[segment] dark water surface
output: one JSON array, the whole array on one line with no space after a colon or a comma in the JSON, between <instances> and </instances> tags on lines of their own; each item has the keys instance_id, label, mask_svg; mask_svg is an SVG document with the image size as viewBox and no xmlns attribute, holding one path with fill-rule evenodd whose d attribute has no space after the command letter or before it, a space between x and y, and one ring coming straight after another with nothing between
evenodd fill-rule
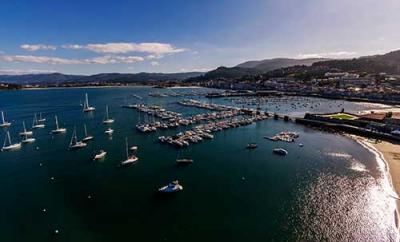
<instances>
[{"instance_id":1,"label":"dark water surface","mask_svg":"<svg viewBox=\"0 0 400 242\"><path fill-rule=\"evenodd\" d=\"M6 119L12 122L10 130L14 141L21 129L23 120L30 126L34 112L43 112L47 119L46 128L35 131L36 144L24 145L20 151L0 152L0 241L97 241L337 241L396 241L397 233L394 223L394 201L390 198L391 190L383 173L377 164L375 156L355 142L342 136L322 132L298 125L281 121L268 120L247 126L215 133L215 139L190 146L180 155L194 158L194 164L187 167L178 167L174 165L178 153L175 148L157 143L157 136L177 133L180 129L156 132L152 134L139 134L134 128L138 118L137 111L120 108L126 102L143 102L162 105L168 109L188 115L207 111L199 109L179 106L175 103L183 97L154 98L147 95L151 88L101 88L97 89L67 89L0 92L0 109L5 111ZM82 137L84 122L95 139L83 150L67 151L73 127L77 126L78 136ZM137 144L139 161L135 166L124 169L116 169L117 164L125 158L124 140L127 135L131 144ZM296 143L275 143L262 138L285 130L298 132L301 136ZM178 178L184 187L183 192L167 197L159 197L155 192L160 186ZM307 111L307 106L298 111L290 105L293 99L281 99L262 107L273 112L279 102L281 112L296 113ZM294 102L316 102L320 111L338 111L337 102L320 99L298 99ZM103 133L106 128L101 122L104 117L105 105L110 105L110 114L116 121L112 126L115 131L111 139ZM79 105L86 91L89 95L90 103L98 109L92 114L83 114ZM54 114L59 117L60 125L69 129L66 134L52 136L49 131L54 128ZM92 162L93 154L101 148L108 152L107 158L100 162ZM364 109L366 104L342 102L346 109L357 111ZM277 147L286 148L290 154L285 157L275 156L271 150ZM258 142L258 149L246 151L245 146L250 142ZM233 104L231 100L215 99L214 102ZM141 95L143 100L132 97L132 94ZM192 89L180 89L175 92L188 92ZM60 230L58 235L52 234L55 229ZM4 131L0 131L3 143ZM303 143L305 147L299 147L297 143Z\"/></svg>"}]
</instances>

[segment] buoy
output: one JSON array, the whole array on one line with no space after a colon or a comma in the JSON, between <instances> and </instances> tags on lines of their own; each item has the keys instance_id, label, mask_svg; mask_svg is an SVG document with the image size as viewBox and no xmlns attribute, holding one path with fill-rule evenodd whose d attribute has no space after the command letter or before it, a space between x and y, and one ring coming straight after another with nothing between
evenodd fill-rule
<instances>
[{"instance_id":1,"label":"buoy","mask_svg":"<svg viewBox=\"0 0 400 242\"><path fill-rule=\"evenodd\" d=\"M44 213L48 211L44 208L43 210L42 208L42 212L44 212Z\"/></svg>"},{"instance_id":2,"label":"buoy","mask_svg":"<svg viewBox=\"0 0 400 242\"><path fill-rule=\"evenodd\" d=\"M42 166L42 163L38 164L41 166Z\"/></svg>"},{"instance_id":3,"label":"buoy","mask_svg":"<svg viewBox=\"0 0 400 242\"><path fill-rule=\"evenodd\" d=\"M51 176L51 180L54 180L56 178L52 177Z\"/></svg>"},{"instance_id":4,"label":"buoy","mask_svg":"<svg viewBox=\"0 0 400 242\"><path fill-rule=\"evenodd\" d=\"M88 199L91 199L91 195L88 195Z\"/></svg>"},{"instance_id":5,"label":"buoy","mask_svg":"<svg viewBox=\"0 0 400 242\"><path fill-rule=\"evenodd\" d=\"M242 180L245 180L245 177L242 177Z\"/></svg>"},{"instance_id":6,"label":"buoy","mask_svg":"<svg viewBox=\"0 0 400 242\"><path fill-rule=\"evenodd\" d=\"M54 231L54 234L58 234L59 232L58 228L57 230L56 228Z\"/></svg>"}]
</instances>

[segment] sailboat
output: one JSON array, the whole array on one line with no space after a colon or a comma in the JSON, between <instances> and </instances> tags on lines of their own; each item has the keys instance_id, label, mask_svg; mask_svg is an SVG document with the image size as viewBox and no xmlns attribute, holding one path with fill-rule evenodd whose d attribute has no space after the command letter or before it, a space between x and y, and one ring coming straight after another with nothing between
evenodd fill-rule
<instances>
[{"instance_id":1,"label":"sailboat","mask_svg":"<svg viewBox=\"0 0 400 242\"><path fill-rule=\"evenodd\" d=\"M52 130L52 133L55 134L64 133L66 132L66 128L60 128L59 125L57 116L55 114L55 117L56 129Z\"/></svg>"},{"instance_id":2,"label":"sailboat","mask_svg":"<svg viewBox=\"0 0 400 242\"><path fill-rule=\"evenodd\" d=\"M45 126L43 123L39 123L38 119L37 118L37 114L35 113L32 126L33 129L42 128L46 127Z\"/></svg>"},{"instance_id":3,"label":"sailboat","mask_svg":"<svg viewBox=\"0 0 400 242\"><path fill-rule=\"evenodd\" d=\"M114 131L113 129L109 127L104 133L110 135L112 135Z\"/></svg>"},{"instance_id":4,"label":"sailboat","mask_svg":"<svg viewBox=\"0 0 400 242\"><path fill-rule=\"evenodd\" d=\"M26 144L35 142L35 138L31 137L30 137L27 135L26 134L22 140L22 143Z\"/></svg>"},{"instance_id":5,"label":"sailboat","mask_svg":"<svg viewBox=\"0 0 400 242\"><path fill-rule=\"evenodd\" d=\"M74 126L74 129L71 139L69 146L70 151L71 150L74 150L86 147L87 145L87 144L81 141L78 141L76 133L76 129Z\"/></svg>"},{"instance_id":6,"label":"sailboat","mask_svg":"<svg viewBox=\"0 0 400 242\"><path fill-rule=\"evenodd\" d=\"M45 122L46 120L46 118L42 118L42 113L39 113L39 117L38 122Z\"/></svg>"},{"instance_id":7,"label":"sailboat","mask_svg":"<svg viewBox=\"0 0 400 242\"><path fill-rule=\"evenodd\" d=\"M127 137L125 138L126 148L126 153L127 159L121 162L120 165L123 166L134 164L138 161L138 157L137 157L134 155L129 155L128 148L128 144Z\"/></svg>"},{"instance_id":8,"label":"sailboat","mask_svg":"<svg viewBox=\"0 0 400 242\"><path fill-rule=\"evenodd\" d=\"M93 159L94 161L103 159L106 155L107 153L106 151L102 150L100 150L99 153L97 153Z\"/></svg>"},{"instance_id":9,"label":"sailboat","mask_svg":"<svg viewBox=\"0 0 400 242\"><path fill-rule=\"evenodd\" d=\"M104 121L103 119L103 123L106 124L110 124L114 122L114 119L110 118L109 115L109 110L107 105L106 108L106 117Z\"/></svg>"},{"instance_id":10,"label":"sailboat","mask_svg":"<svg viewBox=\"0 0 400 242\"><path fill-rule=\"evenodd\" d=\"M94 137L90 135L88 135L86 126L84 123L84 128L85 136L82 140L82 142L87 142L93 139Z\"/></svg>"},{"instance_id":11,"label":"sailboat","mask_svg":"<svg viewBox=\"0 0 400 242\"><path fill-rule=\"evenodd\" d=\"M5 137L5 138L2 149L0 150L2 151L6 151L18 149L21 147L21 143L14 143L14 145L11 141L10 135L9 131L7 131Z\"/></svg>"},{"instance_id":12,"label":"sailboat","mask_svg":"<svg viewBox=\"0 0 400 242\"><path fill-rule=\"evenodd\" d=\"M3 110L2 112L1 110L2 123L0 123L0 127L8 127L12 124L9 122L5 121L4 114Z\"/></svg>"},{"instance_id":13,"label":"sailboat","mask_svg":"<svg viewBox=\"0 0 400 242\"><path fill-rule=\"evenodd\" d=\"M88 99L88 95L86 92L85 97L85 101L83 107L83 111L86 112L90 112L95 111L95 107L91 107L89 104Z\"/></svg>"},{"instance_id":14,"label":"sailboat","mask_svg":"<svg viewBox=\"0 0 400 242\"><path fill-rule=\"evenodd\" d=\"M21 136L29 136L33 135L33 131L30 131L26 130L25 122L23 120L23 131L18 134Z\"/></svg>"}]
</instances>

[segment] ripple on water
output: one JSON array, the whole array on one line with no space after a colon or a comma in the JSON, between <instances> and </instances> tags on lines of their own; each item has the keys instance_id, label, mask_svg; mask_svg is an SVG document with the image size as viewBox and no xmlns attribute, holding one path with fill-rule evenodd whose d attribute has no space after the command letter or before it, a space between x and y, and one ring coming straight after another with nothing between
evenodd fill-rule
<instances>
[{"instance_id":1,"label":"ripple on water","mask_svg":"<svg viewBox=\"0 0 400 242\"><path fill-rule=\"evenodd\" d=\"M394 212L396 208L394 200L390 198L382 187L380 179L377 180L365 173L361 173L352 177L321 173L316 180L310 183L304 188L299 190L298 200L295 206L298 211L292 220L295 228L294 235L298 241L397 241L398 237L398 233L394 221Z\"/></svg>"}]
</instances>

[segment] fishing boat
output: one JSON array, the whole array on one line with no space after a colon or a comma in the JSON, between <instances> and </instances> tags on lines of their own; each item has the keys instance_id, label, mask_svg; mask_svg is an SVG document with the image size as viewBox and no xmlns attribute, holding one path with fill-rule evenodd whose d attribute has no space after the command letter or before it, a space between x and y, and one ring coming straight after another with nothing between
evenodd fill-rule
<instances>
[{"instance_id":1,"label":"fishing boat","mask_svg":"<svg viewBox=\"0 0 400 242\"><path fill-rule=\"evenodd\" d=\"M35 138L31 137L30 137L27 135L26 134L22 140L22 143L26 144L35 142Z\"/></svg>"},{"instance_id":2,"label":"fishing boat","mask_svg":"<svg viewBox=\"0 0 400 242\"><path fill-rule=\"evenodd\" d=\"M253 149L257 148L257 144L255 143L250 143L245 147L248 149Z\"/></svg>"},{"instance_id":3,"label":"fishing boat","mask_svg":"<svg viewBox=\"0 0 400 242\"><path fill-rule=\"evenodd\" d=\"M23 120L23 131L18 134L21 136L29 136L33 135L33 131L30 131L26 130L25 122Z\"/></svg>"},{"instance_id":4,"label":"fishing boat","mask_svg":"<svg viewBox=\"0 0 400 242\"><path fill-rule=\"evenodd\" d=\"M37 114L35 113L33 120L32 128L35 129L44 128L45 126L45 124L39 122L37 118Z\"/></svg>"},{"instance_id":5,"label":"fishing boat","mask_svg":"<svg viewBox=\"0 0 400 242\"><path fill-rule=\"evenodd\" d=\"M105 129L105 134L112 135L114 131L113 129L109 128L106 130Z\"/></svg>"},{"instance_id":6,"label":"fishing boat","mask_svg":"<svg viewBox=\"0 0 400 242\"><path fill-rule=\"evenodd\" d=\"M100 150L99 153L97 153L93 159L94 161L104 159L107 153L107 152L103 150Z\"/></svg>"},{"instance_id":7,"label":"fishing boat","mask_svg":"<svg viewBox=\"0 0 400 242\"><path fill-rule=\"evenodd\" d=\"M288 154L288 151L284 150L286 149L279 148L275 148L277 149L273 149L273 153L284 156Z\"/></svg>"},{"instance_id":8,"label":"fishing boat","mask_svg":"<svg viewBox=\"0 0 400 242\"><path fill-rule=\"evenodd\" d=\"M11 126L11 123L6 121L5 122L4 113L5 112L1 111L2 123L0 123L0 127L7 127Z\"/></svg>"},{"instance_id":9,"label":"fishing boat","mask_svg":"<svg viewBox=\"0 0 400 242\"><path fill-rule=\"evenodd\" d=\"M183 186L180 185L178 181L179 180L176 180L172 182L167 185L160 188L157 190L161 193L175 193L183 190Z\"/></svg>"},{"instance_id":10,"label":"fishing boat","mask_svg":"<svg viewBox=\"0 0 400 242\"><path fill-rule=\"evenodd\" d=\"M122 161L120 164L120 166L124 166L131 165L135 164L138 160L138 159L139 158L134 155L129 155L128 148L128 143L127 138L125 138L126 148L126 156L127 156L126 160Z\"/></svg>"},{"instance_id":11,"label":"fishing boat","mask_svg":"<svg viewBox=\"0 0 400 242\"><path fill-rule=\"evenodd\" d=\"M46 121L46 120L47 119L42 117L42 113L39 113L39 117L38 122L42 122L42 123Z\"/></svg>"},{"instance_id":12,"label":"fishing boat","mask_svg":"<svg viewBox=\"0 0 400 242\"><path fill-rule=\"evenodd\" d=\"M89 94L85 93L85 101L83 107L83 111L86 112L90 112L95 111L95 107L91 107L89 104L88 99L88 95Z\"/></svg>"},{"instance_id":13,"label":"fishing boat","mask_svg":"<svg viewBox=\"0 0 400 242\"><path fill-rule=\"evenodd\" d=\"M88 134L87 131L86 125L84 123L84 130L85 136L82 140L82 142L87 142L93 139L94 138L93 136Z\"/></svg>"},{"instance_id":14,"label":"fishing boat","mask_svg":"<svg viewBox=\"0 0 400 242\"><path fill-rule=\"evenodd\" d=\"M109 115L109 110L107 105L106 107L106 116L104 120L103 121L104 124L110 124L114 122L114 119L110 118Z\"/></svg>"},{"instance_id":15,"label":"fishing boat","mask_svg":"<svg viewBox=\"0 0 400 242\"><path fill-rule=\"evenodd\" d=\"M5 151L14 150L21 148L21 143L14 143L14 145L11 141L10 135L9 131L7 131L5 137L5 138L2 149L1 150L1 151Z\"/></svg>"},{"instance_id":16,"label":"fishing boat","mask_svg":"<svg viewBox=\"0 0 400 242\"><path fill-rule=\"evenodd\" d=\"M55 115L55 117L56 129L52 130L52 133L55 134L64 133L66 132L66 128L60 128L59 125L57 115Z\"/></svg>"},{"instance_id":17,"label":"fishing boat","mask_svg":"<svg viewBox=\"0 0 400 242\"><path fill-rule=\"evenodd\" d=\"M74 150L86 147L87 145L87 144L81 141L78 141L76 133L76 129L74 126L74 129L71 139L69 146L70 151L71 150Z\"/></svg>"}]
</instances>

